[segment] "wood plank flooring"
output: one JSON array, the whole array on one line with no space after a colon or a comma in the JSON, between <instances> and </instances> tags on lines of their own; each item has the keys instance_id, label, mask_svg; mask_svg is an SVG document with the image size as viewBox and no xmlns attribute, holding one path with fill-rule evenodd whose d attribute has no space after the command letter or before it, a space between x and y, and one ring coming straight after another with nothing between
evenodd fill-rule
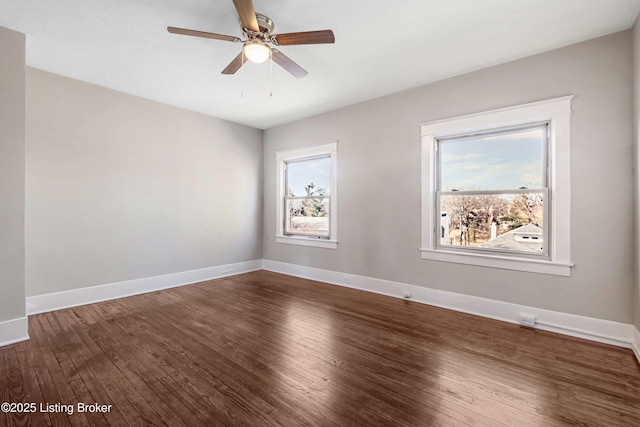
<instances>
[{"instance_id":1,"label":"wood plank flooring","mask_svg":"<svg viewBox=\"0 0 640 427\"><path fill-rule=\"evenodd\" d=\"M560 426L565 425L640 426L640 368L631 351L397 299L262 271L183 287L29 317L30 341L0 348L0 402L37 403L36 413L0 413L0 425L109 426L452 426ZM112 405L110 412L100 413L77 412L77 403ZM69 405L73 412L63 410L40 412L40 404Z\"/></svg>"}]
</instances>

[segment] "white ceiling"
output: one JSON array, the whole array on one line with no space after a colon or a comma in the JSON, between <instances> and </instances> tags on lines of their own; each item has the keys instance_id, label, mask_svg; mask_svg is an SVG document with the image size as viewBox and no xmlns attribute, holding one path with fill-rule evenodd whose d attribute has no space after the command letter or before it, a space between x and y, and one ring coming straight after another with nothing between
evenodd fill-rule
<instances>
[{"instance_id":1,"label":"white ceiling","mask_svg":"<svg viewBox=\"0 0 640 427\"><path fill-rule=\"evenodd\" d=\"M248 64L235 75L223 75L219 72L240 52L241 44L170 34L165 27L173 26L231 35L241 37L237 14L230 0L0 0L0 25L27 34L27 65L146 98L263 129L362 101L537 53L630 28L640 12L640 0L287 0L254 0L255 11L271 16L275 23L275 33L332 29L337 40L334 45L287 46L279 49L310 72L304 79L297 80L274 63L271 78L270 63Z\"/></svg>"}]
</instances>

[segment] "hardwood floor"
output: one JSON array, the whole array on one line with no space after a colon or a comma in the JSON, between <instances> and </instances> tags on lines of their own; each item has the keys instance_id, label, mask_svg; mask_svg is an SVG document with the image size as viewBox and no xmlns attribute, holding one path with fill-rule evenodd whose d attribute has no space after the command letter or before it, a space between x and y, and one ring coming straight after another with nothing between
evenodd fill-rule
<instances>
[{"instance_id":1,"label":"hardwood floor","mask_svg":"<svg viewBox=\"0 0 640 427\"><path fill-rule=\"evenodd\" d=\"M29 317L31 341L0 348L0 402L37 403L37 413L0 413L0 425L47 425L290 426L434 426L438 425L531 426L590 425L615 426L640 426L640 369L632 351L387 297L263 271L163 291ZM96 413L78 412L77 403L112 405L110 412ZM40 404L49 404L54 412L40 412Z\"/></svg>"}]
</instances>

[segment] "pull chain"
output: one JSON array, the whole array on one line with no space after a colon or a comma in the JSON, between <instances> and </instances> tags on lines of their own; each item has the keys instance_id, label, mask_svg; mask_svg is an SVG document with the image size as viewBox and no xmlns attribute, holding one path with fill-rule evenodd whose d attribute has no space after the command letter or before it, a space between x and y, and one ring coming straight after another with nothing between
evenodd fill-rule
<instances>
[{"instance_id":1,"label":"pull chain","mask_svg":"<svg viewBox=\"0 0 640 427\"><path fill-rule=\"evenodd\" d=\"M244 51L244 47L241 51L241 67L240 65L241 71L241 98L244 98L244 65L243 67L245 60Z\"/></svg>"},{"instance_id":2,"label":"pull chain","mask_svg":"<svg viewBox=\"0 0 640 427\"><path fill-rule=\"evenodd\" d=\"M272 49L269 50L270 68L270 91L269 96L271 97L273 96L272 92L273 82L273 74L272 72L273 68Z\"/></svg>"}]
</instances>

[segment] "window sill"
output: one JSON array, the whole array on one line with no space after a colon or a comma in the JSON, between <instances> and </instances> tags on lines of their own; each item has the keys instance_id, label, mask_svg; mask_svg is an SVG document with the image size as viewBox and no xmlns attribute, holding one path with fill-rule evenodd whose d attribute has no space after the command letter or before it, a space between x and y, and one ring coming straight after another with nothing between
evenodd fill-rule
<instances>
[{"instance_id":1,"label":"window sill","mask_svg":"<svg viewBox=\"0 0 640 427\"><path fill-rule=\"evenodd\" d=\"M337 241L333 240L320 239L316 238L297 237L283 236L276 236L276 243L292 244L297 245L313 247L317 247L329 249L337 249Z\"/></svg>"},{"instance_id":2,"label":"window sill","mask_svg":"<svg viewBox=\"0 0 640 427\"><path fill-rule=\"evenodd\" d=\"M449 251L420 248L422 259L455 263L487 267L536 273L569 277L571 274L571 268L573 264L569 263L513 257L494 255L454 252Z\"/></svg>"}]
</instances>

